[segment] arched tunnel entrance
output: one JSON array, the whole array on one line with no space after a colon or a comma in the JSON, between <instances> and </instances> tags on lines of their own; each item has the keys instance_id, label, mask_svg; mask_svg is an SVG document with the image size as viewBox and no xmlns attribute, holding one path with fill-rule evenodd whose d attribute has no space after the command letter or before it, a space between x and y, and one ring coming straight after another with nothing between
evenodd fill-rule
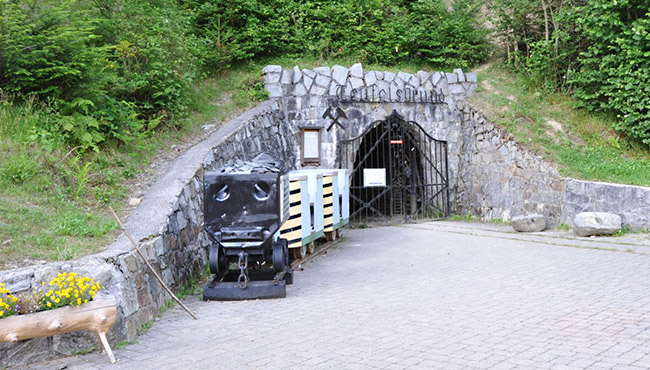
<instances>
[{"instance_id":1,"label":"arched tunnel entrance","mask_svg":"<svg viewBox=\"0 0 650 370\"><path fill-rule=\"evenodd\" d=\"M385 120L377 121L358 137L340 142L339 151L339 159L352 165L350 192L350 224L405 222L416 219L440 219L448 216L450 211L447 160L447 142L433 139L418 123L405 121L394 111Z\"/></svg>"}]
</instances>

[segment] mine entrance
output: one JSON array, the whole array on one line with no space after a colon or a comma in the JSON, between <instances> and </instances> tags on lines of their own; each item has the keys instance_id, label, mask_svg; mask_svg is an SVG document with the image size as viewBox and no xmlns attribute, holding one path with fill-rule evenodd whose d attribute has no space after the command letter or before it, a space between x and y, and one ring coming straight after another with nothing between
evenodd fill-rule
<instances>
[{"instance_id":1,"label":"mine entrance","mask_svg":"<svg viewBox=\"0 0 650 370\"><path fill-rule=\"evenodd\" d=\"M344 166L353 162L350 187L350 225L360 225L368 223L381 224L399 221L407 222L416 219L440 219L448 216L450 208L447 157L447 142L433 139L417 122L407 122L394 111L384 120L374 122L366 131L356 138L341 141L339 147L339 165Z\"/></svg>"}]
</instances>

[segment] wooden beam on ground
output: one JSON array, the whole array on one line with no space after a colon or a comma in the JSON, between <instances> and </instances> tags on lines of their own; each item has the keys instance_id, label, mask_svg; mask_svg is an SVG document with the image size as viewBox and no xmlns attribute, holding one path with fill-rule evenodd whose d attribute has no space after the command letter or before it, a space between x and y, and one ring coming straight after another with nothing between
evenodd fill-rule
<instances>
[{"instance_id":1,"label":"wooden beam on ground","mask_svg":"<svg viewBox=\"0 0 650 370\"><path fill-rule=\"evenodd\" d=\"M342 238L338 238L334 240L327 242L315 250L314 253L310 254L299 260L295 260L291 265L294 270L299 270L301 265L306 262L310 261L314 258L322 254L335 245L339 244L342 240Z\"/></svg>"}]
</instances>

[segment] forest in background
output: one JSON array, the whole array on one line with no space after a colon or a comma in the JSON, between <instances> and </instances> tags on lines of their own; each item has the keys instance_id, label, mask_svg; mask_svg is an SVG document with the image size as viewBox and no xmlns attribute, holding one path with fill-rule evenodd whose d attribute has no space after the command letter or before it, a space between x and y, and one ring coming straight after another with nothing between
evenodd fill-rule
<instances>
[{"instance_id":1,"label":"forest in background","mask_svg":"<svg viewBox=\"0 0 650 370\"><path fill-rule=\"evenodd\" d=\"M242 63L277 56L315 56L323 59L352 58L362 62L389 66L405 62L423 64L442 69L475 67L491 54L505 54L505 64L547 89L566 91L573 95L583 108L612 114L618 117L613 129L634 140L650 143L650 0L399 0L346 0L333 2L325 0L152 0L10 0L0 3L0 87L5 101L13 102L34 99L45 104L53 117L37 127L35 138L50 146L59 141L85 149L97 149L107 142L126 144L173 120L174 115L185 115L192 104L191 84Z\"/></svg>"}]
</instances>

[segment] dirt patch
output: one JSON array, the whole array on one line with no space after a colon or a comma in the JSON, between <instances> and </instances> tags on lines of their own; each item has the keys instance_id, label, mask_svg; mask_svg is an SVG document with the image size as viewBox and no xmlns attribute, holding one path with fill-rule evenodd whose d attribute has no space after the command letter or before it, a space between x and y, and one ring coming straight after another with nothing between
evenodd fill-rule
<instances>
[{"instance_id":1,"label":"dirt patch","mask_svg":"<svg viewBox=\"0 0 650 370\"><path fill-rule=\"evenodd\" d=\"M498 93L494 87L489 81L485 80L481 82L481 86L487 91L491 92L492 93L498 94Z\"/></svg>"},{"instance_id":2,"label":"dirt patch","mask_svg":"<svg viewBox=\"0 0 650 370\"><path fill-rule=\"evenodd\" d=\"M556 121L552 120L548 120L547 122L546 120L546 124L552 127L553 129L562 133L564 133L564 128L562 124Z\"/></svg>"}]
</instances>

